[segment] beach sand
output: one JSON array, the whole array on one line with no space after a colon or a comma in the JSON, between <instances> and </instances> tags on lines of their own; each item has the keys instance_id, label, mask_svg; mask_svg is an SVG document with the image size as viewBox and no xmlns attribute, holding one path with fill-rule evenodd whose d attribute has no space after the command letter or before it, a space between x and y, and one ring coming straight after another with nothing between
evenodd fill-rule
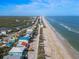
<instances>
[{"instance_id":1,"label":"beach sand","mask_svg":"<svg viewBox=\"0 0 79 59\"><path fill-rule=\"evenodd\" d=\"M47 28L43 28L43 35L45 40L44 43L45 48L44 46L46 59L75 59L79 59L78 56L79 58L79 55L75 52L74 48L73 50L69 43L65 40L64 39L60 34L56 32L56 30L52 27L51 29L51 25L46 21L44 17L42 17L42 19L46 27Z\"/></svg>"}]
</instances>

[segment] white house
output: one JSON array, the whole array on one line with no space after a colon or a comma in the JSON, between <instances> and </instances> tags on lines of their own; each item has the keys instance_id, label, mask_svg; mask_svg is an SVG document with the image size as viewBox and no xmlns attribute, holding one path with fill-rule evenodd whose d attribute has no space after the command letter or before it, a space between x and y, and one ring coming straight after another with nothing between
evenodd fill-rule
<instances>
[{"instance_id":1,"label":"white house","mask_svg":"<svg viewBox=\"0 0 79 59\"><path fill-rule=\"evenodd\" d=\"M3 35L6 35L7 34L6 31L2 30L4 31L1 31L2 36Z\"/></svg>"},{"instance_id":2,"label":"white house","mask_svg":"<svg viewBox=\"0 0 79 59\"><path fill-rule=\"evenodd\" d=\"M8 56L4 58L11 59L19 59L23 58L23 56L27 57L27 51L25 51L25 47L13 47L9 52L9 56Z\"/></svg>"},{"instance_id":3,"label":"white house","mask_svg":"<svg viewBox=\"0 0 79 59\"><path fill-rule=\"evenodd\" d=\"M23 50L26 48L24 47L14 47L9 51L9 55L12 56L17 56L15 55L19 56L22 56Z\"/></svg>"}]
</instances>

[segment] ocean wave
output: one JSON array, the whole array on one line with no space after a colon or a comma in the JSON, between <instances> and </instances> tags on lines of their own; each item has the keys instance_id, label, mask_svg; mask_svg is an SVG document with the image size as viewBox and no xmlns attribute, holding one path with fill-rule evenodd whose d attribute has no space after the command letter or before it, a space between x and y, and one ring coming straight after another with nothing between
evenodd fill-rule
<instances>
[{"instance_id":1,"label":"ocean wave","mask_svg":"<svg viewBox=\"0 0 79 59\"><path fill-rule=\"evenodd\" d=\"M61 23L60 25L65 28L69 31L71 31L79 34L79 31L73 29L68 26Z\"/></svg>"}]
</instances>

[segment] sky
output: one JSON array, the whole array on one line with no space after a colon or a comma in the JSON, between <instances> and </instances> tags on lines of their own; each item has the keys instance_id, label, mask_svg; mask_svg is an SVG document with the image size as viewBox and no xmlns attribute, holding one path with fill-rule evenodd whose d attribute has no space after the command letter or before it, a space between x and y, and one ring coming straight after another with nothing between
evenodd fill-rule
<instances>
[{"instance_id":1,"label":"sky","mask_svg":"<svg viewBox=\"0 0 79 59\"><path fill-rule=\"evenodd\" d=\"M0 0L0 16L38 16L36 15L41 16L60 16L67 15L65 16L71 15L78 16L79 14L79 0Z\"/></svg>"}]
</instances>

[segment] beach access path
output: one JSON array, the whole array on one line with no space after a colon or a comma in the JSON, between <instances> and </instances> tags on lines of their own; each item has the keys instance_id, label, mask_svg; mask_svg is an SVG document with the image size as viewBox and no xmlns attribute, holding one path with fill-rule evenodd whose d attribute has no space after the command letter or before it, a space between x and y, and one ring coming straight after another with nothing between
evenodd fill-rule
<instances>
[{"instance_id":1,"label":"beach access path","mask_svg":"<svg viewBox=\"0 0 79 59\"><path fill-rule=\"evenodd\" d=\"M43 16L42 19L44 23L44 25L47 27L43 28L43 35L45 40L44 43L45 55L46 59L73 59L73 58L66 49L60 40L57 36L54 30L53 31Z\"/></svg>"}]
</instances>

